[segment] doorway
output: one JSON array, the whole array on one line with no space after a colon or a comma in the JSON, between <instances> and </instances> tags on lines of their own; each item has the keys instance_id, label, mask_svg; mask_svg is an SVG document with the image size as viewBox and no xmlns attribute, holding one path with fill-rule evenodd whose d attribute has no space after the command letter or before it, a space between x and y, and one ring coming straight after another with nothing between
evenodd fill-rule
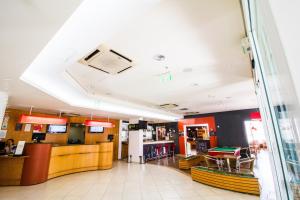
<instances>
[{"instance_id":1,"label":"doorway","mask_svg":"<svg viewBox=\"0 0 300 200\"><path fill-rule=\"evenodd\" d=\"M185 125L184 128L184 137L185 143L186 155L197 155L197 154L207 150L209 147L209 136L210 138L209 131L209 125L207 124L194 124L192 125Z\"/></svg>"},{"instance_id":2,"label":"doorway","mask_svg":"<svg viewBox=\"0 0 300 200\"><path fill-rule=\"evenodd\" d=\"M70 130L68 140L68 144L84 144L85 142L85 126L81 124L75 123L71 123L70 126Z\"/></svg>"}]
</instances>

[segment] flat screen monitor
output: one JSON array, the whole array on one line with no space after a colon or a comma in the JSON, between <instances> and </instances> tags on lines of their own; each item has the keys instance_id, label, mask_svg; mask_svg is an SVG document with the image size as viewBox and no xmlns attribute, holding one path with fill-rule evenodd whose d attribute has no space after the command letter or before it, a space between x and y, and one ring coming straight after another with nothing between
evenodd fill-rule
<instances>
[{"instance_id":1,"label":"flat screen monitor","mask_svg":"<svg viewBox=\"0 0 300 200\"><path fill-rule=\"evenodd\" d=\"M90 126L89 128L89 132L92 133L103 133L104 131L104 127L100 126Z\"/></svg>"},{"instance_id":2,"label":"flat screen monitor","mask_svg":"<svg viewBox=\"0 0 300 200\"><path fill-rule=\"evenodd\" d=\"M32 140L35 141L40 142L41 140L45 140L46 136L46 133L33 133L32 136Z\"/></svg>"},{"instance_id":3,"label":"flat screen monitor","mask_svg":"<svg viewBox=\"0 0 300 200\"><path fill-rule=\"evenodd\" d=\"M115 135L108 135L108 138L107 139L111 142L113 140L114 136Z\"/></svg>"},{"instance_id":4,"label":"flat screen monitor","mask_svg":"<svg viewBox=\"0 0 300 200\"><path fill-rule=\"evenodd\" d=\"M67 125L55 125L51 124L53 125L48 125L47 128L47 132L50 133L66 133L67 131Z\"/></svg>"},{"instance_id":5,"label":"flat screen monitor","mask_svg":"<svg viewBox=\"0 0 300 200\"><path fill-rule=\"evenodd\" d=\"M5 142L1 141L0 142L0 151L4 150L5 148Z\"/></svg>"}]
</instances>

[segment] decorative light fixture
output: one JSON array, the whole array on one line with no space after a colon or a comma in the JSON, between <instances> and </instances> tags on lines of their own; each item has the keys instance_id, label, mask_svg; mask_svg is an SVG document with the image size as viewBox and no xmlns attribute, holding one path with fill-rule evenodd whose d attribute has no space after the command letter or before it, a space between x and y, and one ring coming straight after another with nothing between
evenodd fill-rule
<instances>
[{"instance_id":1,"label":"decorative light fixture","mask_svg":"<svg viewBox=\"0 0 300 200\"><path fill-rule=\"evenodd\" d=\"M87 126L99 126L107 128L112 128L115 126L110 122L106 122L95 120L85 120L84 124Z\"/></svg>"},{"instance_id":2,"label":"decorative light fixture","mask_svg":"<svg viewBox=\"0 0 300 200\"><path fill-rule=\"evenodd\" d=\"M51 116L47 117L35 116L22 114L20 118L19 123L34 124L55 124L62 125L67 123L67 118L49 117Z\"/></svg>"},{"instance_id":3,"label":"decorative light fixture","mask_svg":"<svg viewBox=\"0 0 300 200\"><path fill-rule=\"evenodd\" d=\"M67 123L67 118L61 118L61 113L60 111L59 117L45 116L33 116L31 115L33 107L31 105L29 115L22 114L20 118L19 123L34 124L53 124L62 125Z\"/></svg>"},{"instance_id":4,"label":"decorative light fixture","mask_svg":"<svg viewBox=\"0 0 300 200\"><path fill-rule=\"evenodd\" d=\"M85 120L85 123L84 121L85 126L100 126L106 128L111 128L115 127L113 123L109 122L109 121L109 117L107 122L105 122L97 120L93 120L92 117L93 119L93 115L91 114L90 120Z\"/></svg>"}]
</instances>

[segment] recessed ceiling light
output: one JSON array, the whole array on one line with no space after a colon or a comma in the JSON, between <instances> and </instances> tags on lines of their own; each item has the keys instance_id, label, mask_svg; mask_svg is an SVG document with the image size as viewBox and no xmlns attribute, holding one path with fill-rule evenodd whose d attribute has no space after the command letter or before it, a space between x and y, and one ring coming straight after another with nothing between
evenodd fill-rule
<instances>
[{"instance_id":1,"label":"recessed ceiling light","mask_svg":"<svg viewBox=\"0 0 300 200\"><path fill-rule=\"evenodd\" d=\"M193 83L192 86L199 86L199 84L197 83Z\"/></svg>"},{"instance_id":2,"label":"recessed ceiling light","mask_svg":"<svg viewBox=\"0 0 300 200\"><path fill-rule=\"evenodd\" d=\"M193 69L191 68L185 68L184 67L183 72L192 72Z\"/></svg>"},{"instance_id":3,"label":"recessed ceiling light","mask_svg":"<svg viewBox=\"0 0 300 200\"><path fill-rule=\"evenodd\" d=\"M154 56L153 59L157 61L164 61L166 57L165 56L161 54L158 54Z\"/></svg>"}]
</instances>

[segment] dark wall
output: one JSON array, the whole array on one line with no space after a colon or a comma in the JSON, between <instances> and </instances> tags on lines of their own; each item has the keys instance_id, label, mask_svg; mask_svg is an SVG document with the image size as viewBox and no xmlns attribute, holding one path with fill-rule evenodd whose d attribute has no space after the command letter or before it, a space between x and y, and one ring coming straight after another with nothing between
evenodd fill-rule
<instances>
[{"instance_id":1,"label":"dark wall","mask_svg":"<svg viewBox=\"0 0 300 200\"><path fill-rule=\"evenodd\" d=\"M174 140L175 146L175 153L178 154L179 152L179 147L178 138L179 134L178 129L178 122L169 122L167 123L160 123L150 124L153 126L154 130L156 130L156 126L164 126L166 127L166 131L169 132L168 130L171 129L171 130L175 130L175 133L174 133L172 138L169 139Z\"/></svg>"},{"instance_id":2,"label":"dark wall","mask_svg":"<svg viewBox=\"0 0 300 200\"><path fill-rule=\"evenodd\" d=\"M213 116L215 117L216 127L216 132L218 140L218 146L222 147L223 146L238 146L247 147L248 145L245 127L244 121L249 120L250 120L250 113L259 111L259 109L249 109L245 110L241 110L224 112L212 113L204 114L189 116L185 116L185 118L196 118L209 116Z\"/></svg>"}]
</instances>

